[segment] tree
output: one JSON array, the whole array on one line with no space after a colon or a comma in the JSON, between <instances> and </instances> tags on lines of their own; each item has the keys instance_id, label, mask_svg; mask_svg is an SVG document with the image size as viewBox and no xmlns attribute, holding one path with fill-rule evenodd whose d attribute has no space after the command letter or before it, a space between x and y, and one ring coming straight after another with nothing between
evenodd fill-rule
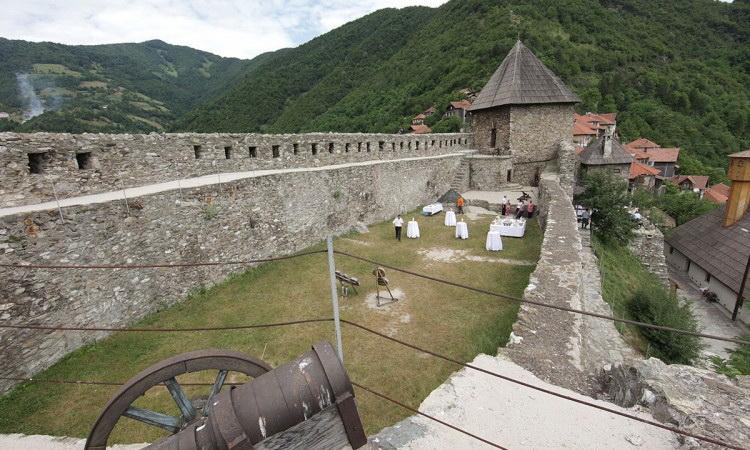
<instances>
[{"instance_id":1,"label":"tree","mask_svg":"<svg viewBox=\"0 0 750 450\"><path fill-rule=\"evenodd\" d=\"M613 240L625 244L630 240L635 224L627 210L628 203L627 186L625 180L615 177L609 173L601 171L597 171L586 175L583 182L584 190L576 199L576 201L593 210L592 217L592 228L602 240Z\"/></svg>"}]
</instances>

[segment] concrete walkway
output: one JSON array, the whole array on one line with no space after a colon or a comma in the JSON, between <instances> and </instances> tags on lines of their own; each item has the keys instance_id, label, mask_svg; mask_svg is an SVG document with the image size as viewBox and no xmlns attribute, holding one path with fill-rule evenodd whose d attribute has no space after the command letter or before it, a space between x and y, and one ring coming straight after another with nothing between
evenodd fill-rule
<instances>
[{"instance_id":1,"label":"concrete walkway","mask_svg":"<svg viewBox=\"0 0 750 450\"><path fill-rule=\"evenodd\" d=\"M113 201L122 201L125 197L132 198L185 188L191 188L224 183L244 179L275 175L294 173L309 173L355 167L369 166L394 163L447 158L461 156L463 152L430 156L368 161L313 167L261 170L215 174L141 186L137 187L82 196L60 199L58 206L62 207L103 203ZM0 208L0 217L39 211L56 210L59 202L53 201L40 203L6 208Z\"/></svg>"},{"instance_id":2,"label":"concrete walkway","mask_svg":"<svg viewBox=\"0 0 750 450\"><path fill-rule=\"evenodd\" d=\"M463 369L430 394L420 406L419 410L509 449L586 449L631 450L635 448L652 449L678 449L679 444L673 433L662 429L524 387L469 369ZM492 447L421 416L412 416L371 438L372 449L483 449ZM501 356L478 355L471 364L544 388L613 409L651 419L649 415L634 409L625 409L603 401L599 401L544 382L528 371Z\"/></svg>"},{"instance_id":3,"label":"concrete walkway","mask_svg":"<svg viewBox=\"0 0 750 450\"><path fill-rule=\"evenodd\" d=\"M724 308L717 304L707 302L702 296L697 285L686 276L669 267L669 278L678 284L677 294L680 299L690 304L694 314L699 323L699 328L703 333L734 338L738 338L750 332L750 329L738 321L734 323L731 319L731 314ZM737 344L711 339L702 338L702 342L705 346L702 352L704 359L708 359L713 356L719 356L726 359L737 346Z\"/></svg>"}]
</instances>

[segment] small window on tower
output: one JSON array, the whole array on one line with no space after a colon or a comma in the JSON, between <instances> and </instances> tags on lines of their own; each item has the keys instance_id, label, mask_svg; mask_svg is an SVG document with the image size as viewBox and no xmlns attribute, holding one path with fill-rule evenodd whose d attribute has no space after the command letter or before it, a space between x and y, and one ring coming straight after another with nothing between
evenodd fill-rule
<instances>
[{"instance_id":1,"label":"small window on tower","mask_svg":"<svg viewBox=\"0 0 750 450\"><path fill-rule=\"evenodd\" d=\"M40 174L44 173L45 169L46 162L48 157L46 152L40 152L36 153L28 153L28 157L29 163L28 162L29 169L29 173L34 174Z\"/></svg>"},{"instance_id":2,"label":"small window on tower","mask_svg":"<svg viewBox=\"0 0 750 450\"><path fill-rule=\"evenodd\" d=\"M280 146L278 145L272 145L272 156L273 158L277 158L280 157Z\"/></svg>"},{"instance_id":3,"label":"small window on tower","mask_svg":"<svg viewBox=\"0 0 750 450\"><path fill-rule=\"evenodd\" d=\"M194 151L194 155L195 159L200 159L202 156L202 147L199 145L194 145L193 147Z\"/></svg>"},{"instance_id":4,"label":"small window on tower","mask_svg":"<svg viewBox=\"0 0 750 450\"><path fill-rule=\"evenodd\" d=\"M249 149L249 157L252 158L256 158L257 156L257 147L255 146L250 146Z\"/></svg>"},{"instance_id":5,"label":"small window on tower","mask_svg":"<svg viewBox=\"0 0 750 450\"><path fill-rule=\"evenodd\" d=\"M490 140L490 146L491 148L495 148L496 147L497 131L494 127L491 131Z\"/></svg>"},{"instance_id":6,"label":"small window on tower","mask_svg":"<svg viewBox=\"0 0 750 450\"><path fill-rule=\"evenodd\" d=\"M317 155L317 145L318 144L314 143L312 144L311 145L311 149L312 155Z\"/></svg>"},{"instance_id":7,"label":"small window on tower","mask_svg":"<svg viewBox=\"0 0 750 450\"><path fill-rule=\"evenodd\" d=\"M335 153L334 152L334 143L332 142L328 144L328 152L331 154Z\"/></svg>"},{"instance_id":8,"label":"small window on tower","mask_svg":"<svg viewBox=\"0 0 750 450\"><path fill-rule=\"evenodd\" d=\"M298 143L294 143L293 146L293 153L294 155L298 155L299 151L299 145Z\"/></svg>"},{"instance_id":9,"label":"small window on tower","mask_svg":"<svg viewBox=\"0 0 750 450\"><path fill-rule=\"evenodd\" d=\"M76 154L76 160L79 170L87 170L93 168L92 160L92 156L91 152L81 152Z\"/></svg>"},{"instance_id":10,"label":"small window on tower","mask_svg":"<svg viewBox=\"0 0 750 450\"><path fill-rule=\"evenodd\" d=\"M230 146L226 146L224 147L225 159L231 159L232 155L232 147Z\"/></svg>"}]
</instances>

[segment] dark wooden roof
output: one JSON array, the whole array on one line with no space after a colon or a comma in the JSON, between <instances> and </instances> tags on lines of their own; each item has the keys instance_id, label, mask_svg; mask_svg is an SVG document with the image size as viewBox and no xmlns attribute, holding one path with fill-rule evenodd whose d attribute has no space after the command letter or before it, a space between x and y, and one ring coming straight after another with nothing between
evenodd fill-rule
<instances>
[{"instance_id":1,"label":"dark wooden roof","mask_svg":"<svg viewBox=\"0 0 750 450\"><path fill-rule=\"evenodd\" d=\"M721 207L684 224L674 229L667 241L671 246L683 254L689 259L736 292L739 290L743 273L750 255L750 213L746 213L739 221L730 227L722 227L725 207Z\"/></svg>"},{"instance_id":2,"label":"dark wooden roof","mask_svg":"<svg viewBox=\"0 0 750 450\"><path fill-rule=\"evenodd\" d=\"M601 165L624 164L629 164L633 161L633 157L617 139L612 138L612 154L608 157L603 156L604 138L606 137L602 136L591 142L579 155L581 163L587 165Z\"/></svg>"},{"instance_id":3,"label":"dark wooden roof","mask_svg":"<svg viewBox=\"0 0 750 450\"><path fill-rule=\"evenodd\" d=\"M474 101L470 110L473 111L506 105L519 104L575 103L580 102L580 98L567 88L561 80L557 77L526 47L519 40L506 57Z\"/></svg>"}]
</instances>

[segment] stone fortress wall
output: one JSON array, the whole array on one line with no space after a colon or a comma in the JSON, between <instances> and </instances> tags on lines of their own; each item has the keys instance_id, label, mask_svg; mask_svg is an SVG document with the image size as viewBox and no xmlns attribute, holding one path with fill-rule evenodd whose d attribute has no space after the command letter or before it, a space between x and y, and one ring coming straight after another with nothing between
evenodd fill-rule
<instances>
[{"instance_id":1,"label":"stone fortress wall","mask_svg":"<svg viewBox=\"0 0 750 450\"><path fill-rule=\"evenodd\" d=\"M434 200L448 190L470 135L307 135L285 136L232 135L167 135L125 136L98 135L2 134L3 203L0 207L0 262L26 264L96 264L246 260L295 253L330 236L347 232L359 223L375 223ZM111 270L44 270L0 269L0 321L10 323L64 324L70 326L123 326L182 300L191 290L219 282L247 265L167 269ZM0 330L0 375L7 377L29 377L49 366L64 355L104 334L15 330ZM195 187L175 188L128 197L127 207L123 200L65 206L63 220L54 205L39 211L10 213L1 207L14 203L30 204L38 199L49 200L51 183L68 195L104 191L120 184L133 185L193 176L247 170L263 167L279 169L252 173L245 178ZM45 151L49 158L42 174L30 174L26 152ZM92 151L94 168L78 169L76 152ZM249 143L257 143L255 157L249 157ZM196 161L193 145L200 145L201 156ZM13 383L2 383L0 392L7 390ZM233 152L226 160L225 145ZM313 143L317 143L317 155L312 155ZM281 155L273 157L276 144ZM35 195L22 195L27 188ZM298 140L298 155L292 153ZM333 155L327 150L333 142Z\"/></svg>"},{"instance_id":2,"label":"stone fortress wall","mask_svg":"<svg viewBox=\"0 0 750 450\"><path fill-rule=\"evenodd\" d=\"M190 133L168 134L114 134L0 133L0 208L16 206L54 200L55 195L61 198L129 188L159 182L219 173L259 170L315 167L356 162L446 154L469 146L473 135L465 133L410 135L343 133L320 133L265 135L255 134L204 134Z\"/></svg>"}]
</instances>

